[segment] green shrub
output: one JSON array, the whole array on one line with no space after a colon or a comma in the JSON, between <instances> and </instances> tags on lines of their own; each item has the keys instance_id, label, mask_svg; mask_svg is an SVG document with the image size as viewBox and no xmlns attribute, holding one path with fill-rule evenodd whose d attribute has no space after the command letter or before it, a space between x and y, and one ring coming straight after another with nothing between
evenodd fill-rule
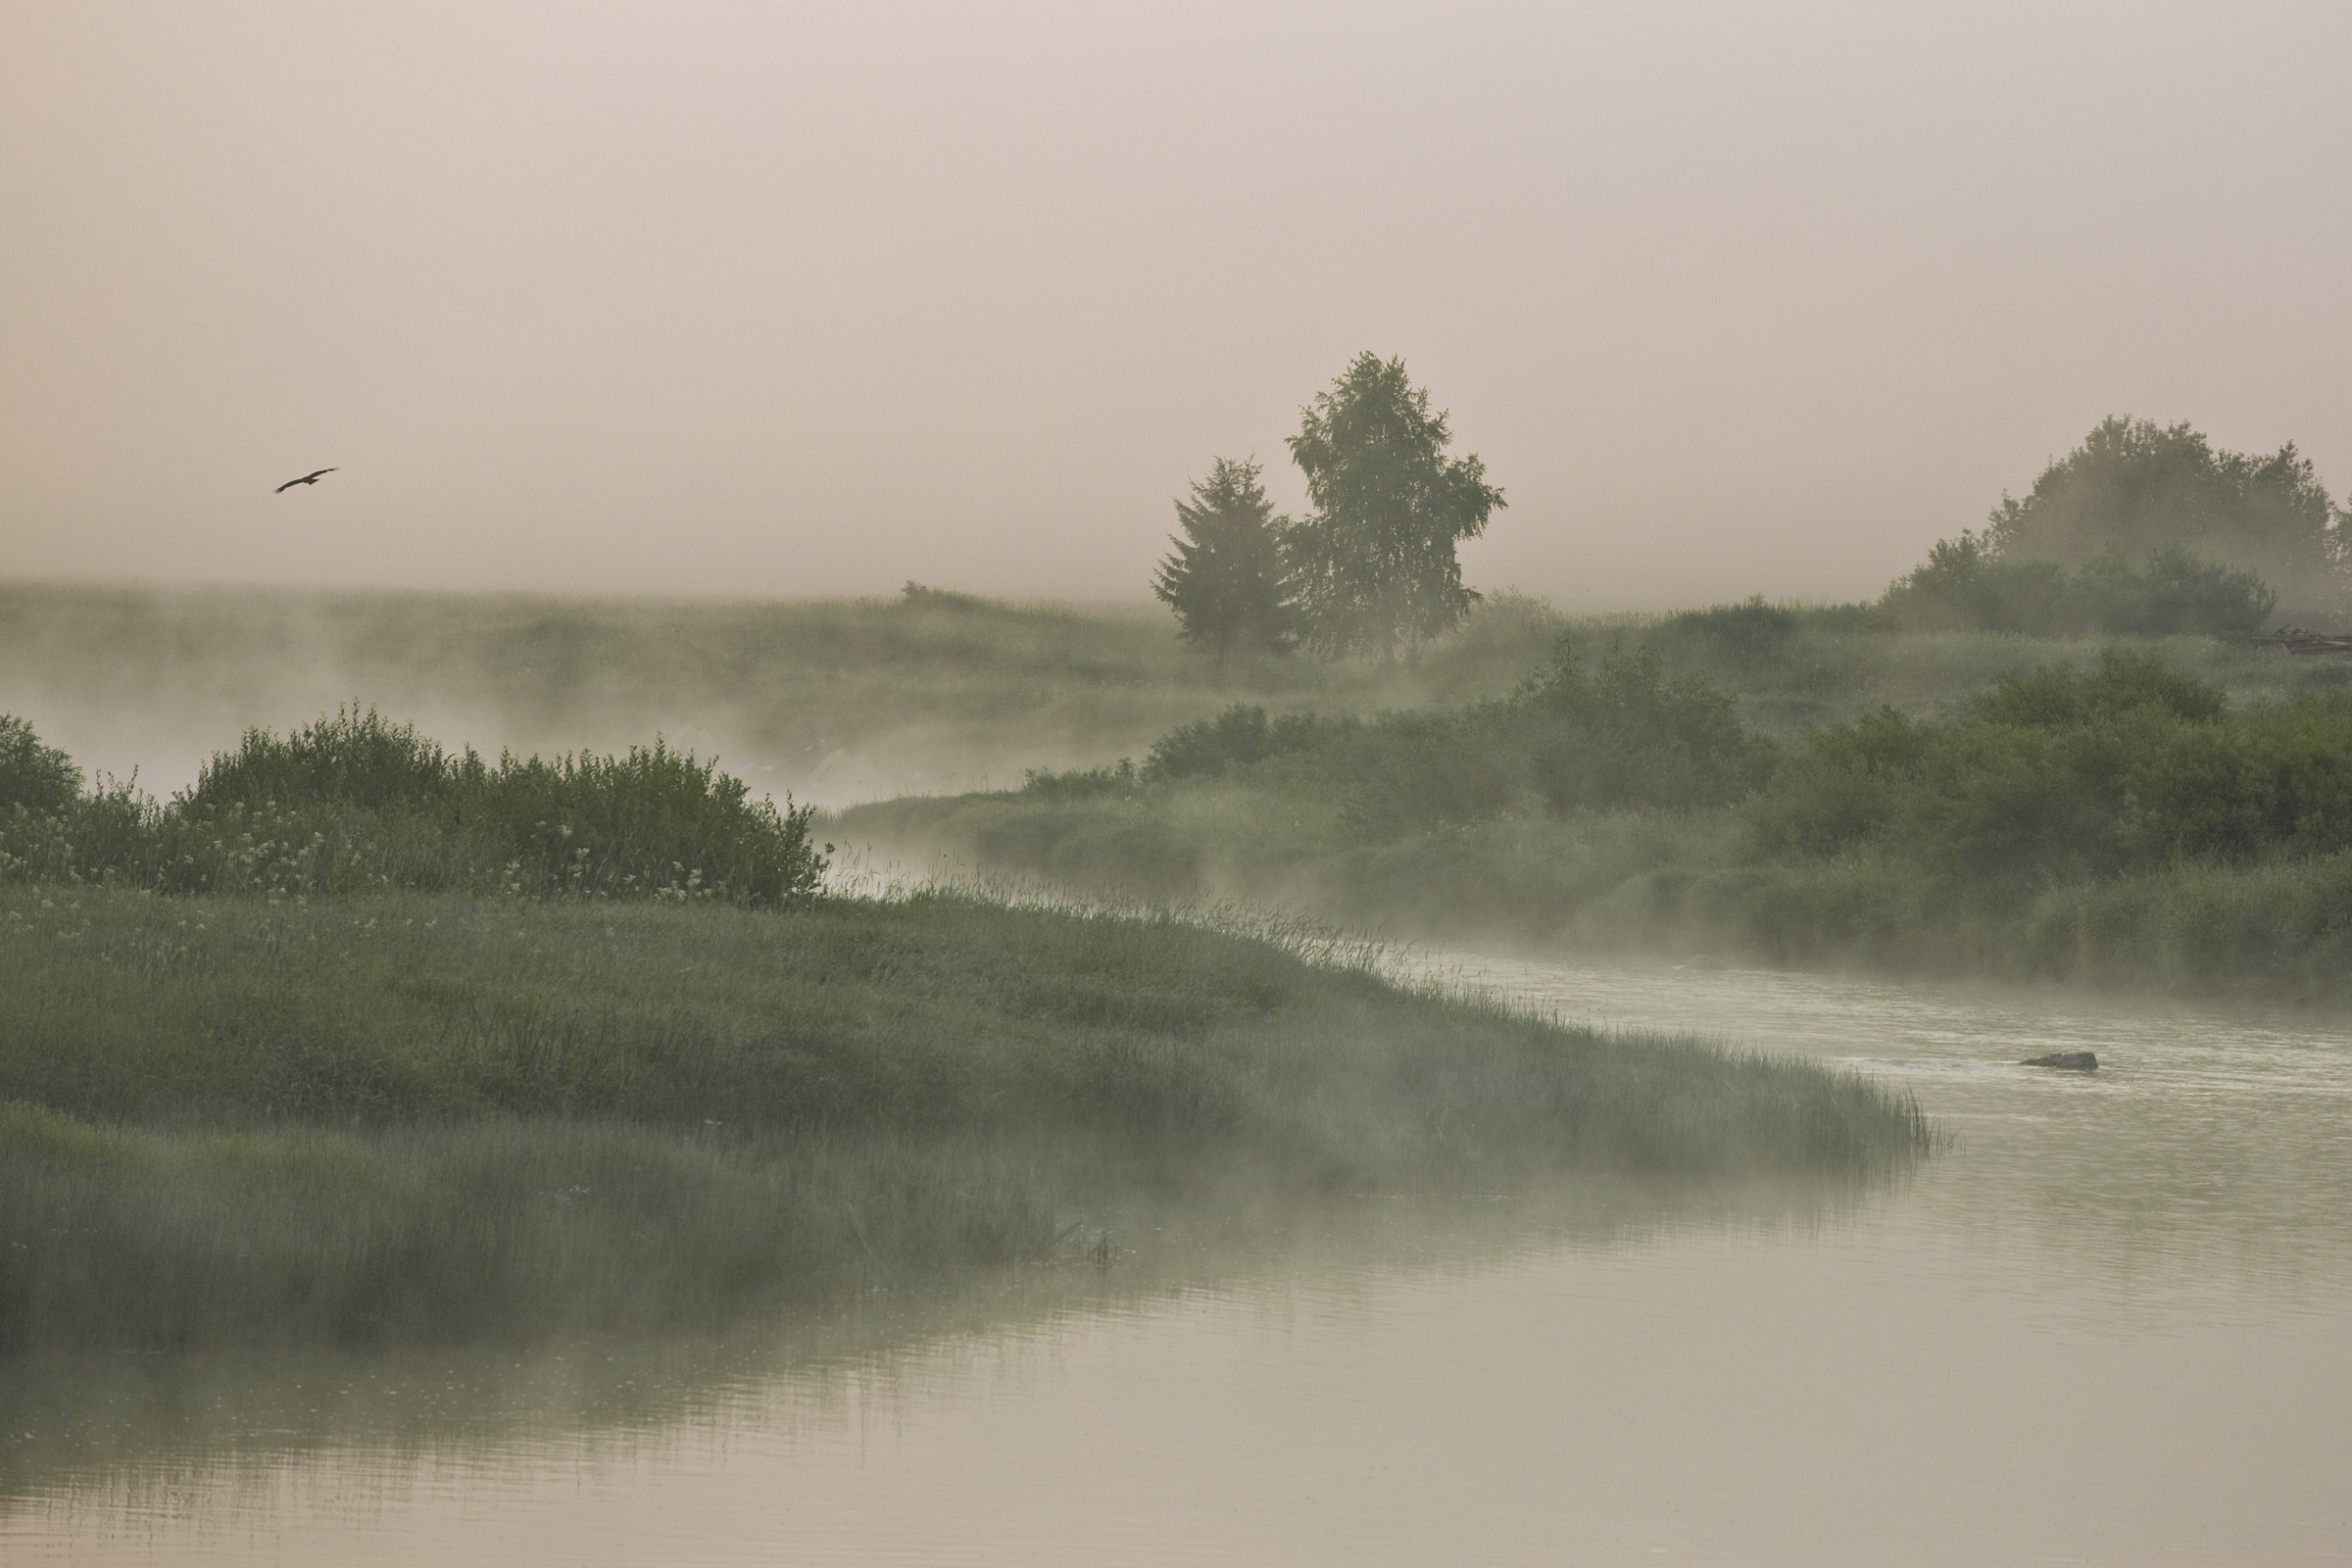
<instances>
[{"instance_id":1,"label":"green shrub","mask_svg":"<svg viewBox=\"0 0 2352 1568\"><path fill-rule=\"evenodd\" d=\"M2157 549L2137 561L2113 548L2071 570L2055 561L1997 556L1980 536L1965 532L1956 540L1938 541L1925 564L1888 589L1880 607L1893 623L1905 629L1992 631L2040 636L2194 634L2232 638L2256 637L2269 627L2278 596L2250 571L2206 559L2176 545Z\"/></svg>"},{"instance_id":2,"label":"green shrub","mask_svg":"<svg viewBox=\"0 0 2352 1568\"><path fill-rule=\"evenodd\" d=\"M1532 732L1537 784L1545 804L1554 811L1638 805L1685 808L1714 805L1743 797L1763 781L1772 758L1768 747L1741 728L1730 696L1704 680L1667 677L1657 657L1647 650L1610 653L1589 669L1564 649L1549 671L1524 685L1494 716L1500 727L1524 724Z\"/></svg>"},{"instance_id":3,"label":"green shrub","mask_svg":"<svg viewBox=\"0 0 2352 1568\"><path fill-rule=\"evenodd\" d=\"M1251 764L1270 758L1315 752L1358 733L1361 724L1353 715L1322 720L1312 713L1286 714L1270 720L1262 707L1236 704L1217 715L1179 727L1152 744L1143 773L1148 780L1222 777L1230 768Z\"/></svg>"},{"instance_id":4,"label":"green shrub","mask_svg":"<svg viewBox=\"0 0 2352 1568\"><path fill-rule=\"evenodd\" d=\"M1131 760L1123 759L1113 766L1056 771L1049 769L1028 769L1021 794L1033 799L1050 802L1064 802L1090 800L1133 793L1139 785L1139 774Z\"/></svg>"},{"instance_id":5,"label":"green shrub","mask_svg":"<svg viewBox=\"0 0 2352 1568\"><path fill-rule=\"evenodd\" d=\"M1996 677L1991 690L1971 700L1965 710L1974 719L1996 724L2070 726L2113 720L2130 713L2151 710L2189 722L2208 722L2222 717L2228 701L2221 688L2175 670L2154 655L2135 655L2111 650L2104 653L2095 670L2067 665L2047 665Z\"/></svg>"},{"instance_id":6,"label":"green shrub","mask_svg":"<svg viewBox=\"0 0 2352 1568\"><path fill-rule=\"evenodd\" d=\"M2331 853L2352 846L2352 703L2323 695L2228 713L2221 691L2145 658L2108 653L2094 671L2056 665L2003 678L1948 719L1917 720L1889 711L1816 733L1794 748L1748 814L1765 853L1823 858L1873 845L1946 876L2057 878L2149 868L2178 860Z\"/></svg>"},{"instance_id":7,"label":"green shrub","mask_svg":"<svg viewBox=\"0 0 2352 1568\"><path fill-rule=\"evenodd\" d=\"M1739 604L1676 612L1665 617L1658 629L1660 640L1702 645L1713 656L1738 660L1770 659L1781 655L1798 635L1799 614L1787 608L1766 603L1760 595Z\"/></svg>"},{"instance_id":8,"label":"green shrub","mask_svg":"<svg viewBox=\"0 0 2352 1568\"><path fill-rule=\"evenodd\" d=\"M42 744L26 720L0 713L0 813L17 810L39 814L63 812L80 797L82 780L80 770L63 751Z\"/></svg>"},{"instance_id":9,"label":"green shrub","mask_svg":"<svg viewBox=\"0 0 2352 1568\"><path fill-rule=\"evenodd\" d=\"M612 895L709 892L760 906L804 903L814 896L824 858L810 845L810 808L778 810L770 801L750 799L747 784L658 741L652 748L632 747L623 758L505 759L476 784L459 792L459 809L487 826L539 887Z\"/></svg>"},{"instance_id":10,"label":"green shrub","mask_svg":"<svg viewBox=\"0 0 2352 1568\"><path fill-rule=\"evenodd\" d=\"M44 880L118 881L161 891L328 894L386 887L568 896L715 898L763 907L807 904L817 892L827 856L811 842L812 809L752 799L746 783L660 741L617 758L503 756L493 767L469 750L454 755L371 710L348 710L283 736L250 730L235 752L215 756L192 788L163 808L117 784L80 794L40 814L20 809L0 823L0 876Z\"/></svg>"},{"instance_id":11,"label":"green shrub","mask_svg":"<svg viewBox=\"0 0 2352 1568\"><path fill-rule=\"evenodd\" d=\"M1703 681L1669 677L1653 652L1615 650L1589 667L1562 645L1548 668L1504 697L1451 710L1387 712L1368 720L1298 713L1270 718L1261 708L1241 705L1171 732L1154 745L1141 775L1148 782L1217 779L1239 770L1278 767L1345 802L1345 817L1359 833L1377 835L1480 818L1528 803L1555 812L1629 805L1694 806L1736 799L1757 786L1769 762L1769 748L1740 728L1728 696Z\"/></svg>"},{"instance_id":12,"label":"green shrub","mask_svg":"<svg viewBox=\"0 0 2352 1568\"><path fill-rule=\"evenodd\" d=\"M372 811L441 805L466 784L479 784L488 770L471 750L455 759L410 726L384 720L372 708L364 713L348 708L281 737L261 729L248 730L236 752L218 754L201 768L196 784L182 796L187 807L200 811L334 802Z\"/></svg>"}]
</instances>

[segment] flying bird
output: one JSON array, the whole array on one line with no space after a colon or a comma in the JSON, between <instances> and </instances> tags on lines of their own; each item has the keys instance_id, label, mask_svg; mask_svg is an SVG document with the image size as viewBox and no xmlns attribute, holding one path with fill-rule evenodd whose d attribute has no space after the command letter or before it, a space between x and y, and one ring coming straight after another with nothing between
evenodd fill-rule
<instances>
[{"instance_id":1,"label":"flying bird","mask_svg":"<svg viewBox=\"0 0 2352 1568\"><path fill-rule=\"evenodd\" d=\"M331 466L316 470L306 475L291 479L278 486L273 493L281 493L296 485L314 485L322 475L339 470Z\"/></svg>"}]
</instances>

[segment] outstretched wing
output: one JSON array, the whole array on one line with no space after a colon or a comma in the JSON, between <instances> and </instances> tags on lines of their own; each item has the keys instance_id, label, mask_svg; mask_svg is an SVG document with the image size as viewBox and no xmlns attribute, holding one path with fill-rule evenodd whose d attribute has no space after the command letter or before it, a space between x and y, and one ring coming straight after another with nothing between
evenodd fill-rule
<instances>
[{"instance_id":1,"label":"outstretched wing","mask_svg":"<svg viewBox=\"0 0 2352 1568\"><path fill-rule=\"evenodd\" d=\"M334 466L328 466L294 479L289 480L277 487L273 493L279 493L298 484L314 484L323 474L339 470Z\"/></svg>"}]
</instances>

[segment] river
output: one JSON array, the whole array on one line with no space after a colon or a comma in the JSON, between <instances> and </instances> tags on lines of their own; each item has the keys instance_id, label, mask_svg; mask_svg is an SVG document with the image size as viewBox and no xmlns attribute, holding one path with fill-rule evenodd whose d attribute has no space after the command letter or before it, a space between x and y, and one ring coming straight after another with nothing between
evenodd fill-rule
<instances>
[{"instance_id":1,"label":"river","mask_svg":"<svg viewBox=\"0 0 2352 1568\"><path fill-rule=\"evenodd\" d=\"M161 1364L143 1356L57 1363L0 1387L0 1559L7 1563L574 1564L2250 1564L2352 1561L2352 1037L2293 1016L1778 972L1569 965L1437 954L1421 969L1612 1026L1672 1029L1849 1063L1914 1092L1952 1142L1913 1178L1854 1200L1716 1206L1507 1202L1437 1214L1415 1205L1213 1267L1116 1265L708 1345ZM2022 1067L2019 1057L2087 1048L2102 1060L2095 1075Z\"/></svg>"}]
</instances>

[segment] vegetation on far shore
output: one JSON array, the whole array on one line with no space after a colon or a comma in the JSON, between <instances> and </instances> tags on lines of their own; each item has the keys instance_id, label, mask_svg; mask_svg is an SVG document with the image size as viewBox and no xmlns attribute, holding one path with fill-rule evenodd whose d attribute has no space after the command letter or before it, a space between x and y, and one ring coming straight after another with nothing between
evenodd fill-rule
<instances>
[{"instance_id":1,"label":"vegetation on far shore","mask_svg":"<svg viewBox=\"0 0 2352 1568\"><path fill-rule=\"evenodd\" d=\"M2292 610L2336 614L2352 604L2346 516L2291 443L2268 458L2221 451L2187 425L2109 418L1976 531L1945 540L1875 602L1800 610L1752 600L1565 637L1552 662L1506 692L1448 708L1317 713L1242 704L1164 732L1142 762L1033 772L1019 793L880 803L846 812L841 827L895 849L1147 896L1235 895L1416 933L1527 943L1724 944L1772 959L1866 961L2333 995L2345 982L2337 907L2352 848L2352 668L2289 662L2262 641L2287 589ZM1446 425L1395 363L1364 357L1309 410L1293 450L1312 477L1340 458L1350 482L1319 487L1306 524L1272 517L1253 466L1219 462L1179 514L1187 532L1157 585L1194 638L1210 639L1230 606L1298 607L1305 641L1326 653L1417 646L1468 609L1439 566L1499 501L1473 458L1446 470ZM1301 537L1353 539L1374 577L1344 639L1322 637ZM1418 516L1422 555L1377 544Z\"/></svg>"},{"instance_id":2,"label":"vegetation on far shore","mask_svg":"<svg viewBox=\"0 0 2352 1568\"><path fill-rule=\"evenodd\" d=\"M1994 678L1976 694L1912 715L1892 708L1777 737L1741 722L1730 692L1702 676L1674 673L1671 620L1590 661L1571 653L1506 697L1446 710L1321 719L1240 710L1170 732L1138 767L1037 777L1020 793L881 803L846 813L833 831L916 853L946 849L969 864L1140 896L1242 897L1413 935L1468 940L1741 953L1769 962L1838 962L2327 998L2340 996L2352 950L2340 913L2352 892L2352 696L2336 681L2280 697L2243 702L2150 652L2110 645ZM1750 631L1762 616L1735 611L1733 626Z\"/></svg>"}]
</instances>

